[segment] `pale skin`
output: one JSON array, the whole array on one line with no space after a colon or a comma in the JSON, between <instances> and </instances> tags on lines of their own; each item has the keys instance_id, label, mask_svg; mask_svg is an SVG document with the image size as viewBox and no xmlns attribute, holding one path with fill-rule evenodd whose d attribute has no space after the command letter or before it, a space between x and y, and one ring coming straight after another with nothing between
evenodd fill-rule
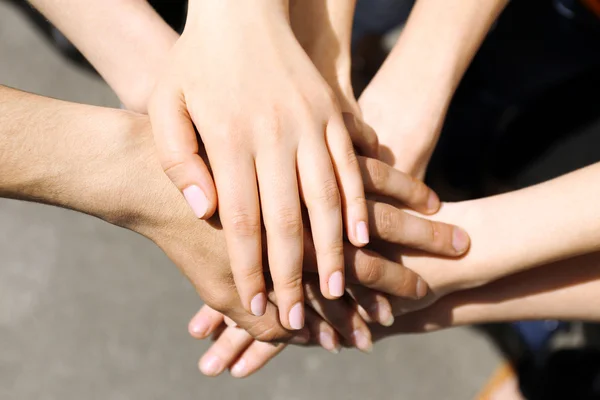
<instances>
[{"instance_id":1,"label":"pale skin","mask_svg":"<svg viewBox=\"0 0 600 400\"><path fill-rule=\"evenodd\" d=\"M314 329L322 325L311 322L309 327L298 332L290 332L278 323L276 299L268 302L266 314L258 318L244 311L234 286L222 230L215 221L199 222L161 171L150 137L150 125L147 117L123 111L73 104L29 94L0 86L0 196L50 204L85 212L139 233L153 240L180 268L207 303L232 319L261 341L279 341L306 342L310 336L321 337ZM343 248L346 258L345 271L351 285L365 286L373 291L357 297L357 301L368 309L375 307L374 319L386 325L394 323L390 303L375 292L381 292L413 299L422 298L427 292L427 284L411 271L368 250L362 250L348 244ZM447 255L457 255L451 241L456 227L423 219L389 206L381 208L376 201L368 201L367 206L373 216L372 227L377 233L374 237L391 235L380 222L400 217L408 228L390 240ZM424 185L374 159L359 158L358 164L367 183L365 191L381 196L390 196L418 210L429 211L430 190ZM356 309L345 313L347 317L336 329L346 341L368 352L371 346L370 332ZM317 272L314 247L309 236L305 242L307 280ZM331 350L336 349L334 337L326 346ZM134 184L140 179L146 183L142 186ZM432 240L432 231L440 233Z\"/></svg>"},{"instance_id":2,"label":"pale skin","mask_svg":"<svg viewBox=\"0 0 600 400\"><path fill-rule=\"evenodd\" d=\"M503 232L502 236L486 235L476 235L478 238L468 256L459 261L449 264L456 266L456 276L449 278L439 269L424 265L421 274L426 277L429 272L432 283L432 295L418 307L429 304L438 297L453 291L476 286L522 270L539 266L554 260L569 257L589 251L593 251L597 237L586 232L580 233L572 231L568 235L547 237L542 240L537 237L539 232L545 232L559 225L544 225L545 221L551 221L557 216L551 211L557 209L565 209L573 199L577 202L577 207L582 206L582 210L576 207L577 213L572 221L568 215L562 214L562 222L577 221L572 227L578 226L593 231L596 227L588 221L594 221L594 217L590 214L580 219L584 214L577 212L584 210L588 213L590 208L585 206L584 198L593 198L594 194L589 197L585 194L581 197L567 199L568 196L557 198L556 193L565 193L564 189L553 182L547 186L542 186L530 189L526 192L521 192L522 196L517 196L510 198L498 197L486 199L487 205L496 205L487 212L482 212L470 202L469 210L464 210L465 222L464 226L470 230L477 229L476 223L469 226L469 222L483 218L494 226L505 227L497 232ZM476 23L475 34L467 36L474 41L460 41L456 38L464 38L466 30L459 34L443 35L443 38L451 38L450 43L458 46L463 43L467 43L462 57L455 58L452 54L442 54L438 60L453 61L456 71L439 75L429 71L428 77L441 77L445 81L436 81L436 86L444 90L438 105L423 107L430 112L437 109L438 115L444 115L448 94L452 93L469 60L497 14L505 4L505 2L490 3L490 8L476 8L462 15L466 22ZM411 157L395 157L395 160L408 159L410 162L404 166L398 166L417 175L422 175L432 147L429 140L426 146L426 151L420 153L414 149L407 153L418 154L410 161ZM526 253L520 255L514 254L510 258L508 253L488 253L484 250L487 244L496 242L492 248L498 250L497 243L505 240L512 243L533 245L533 248L528 248ZM539 201L542 197L546 200L557 201L541 207L517 215L514 219L505 217L512 214L513 207L520 207L533 204L539 205ZM418 124L408 126L412 129L405 129L401 131L414 133L424 131L436 138L439 131L438 121L427 129L420 129ZM515 226L520 228L522 220L532 221L532 228L525 240L514 234ZM444 13L436 14L440 25L448 27L451 20L456 14L446 9ZM407 307L402 300L394 302L396 312L404 313L415 306ZM419 46L407 44L400 41L397 54L405 54L406 49L415 49ZM486 268L482 270L473 268L477 263L469 264L468 260L477 260L477 254ZM426 260L428 258L413 258L404 255L403 259L409 266L411 261ZM412 32L409 28L418 26L414 22L417 18L412 15L406 32ZM457 209L448 205L442 211L441 216L447 215L451 217L453 213L449 212L452 208ZM563 178L566 186L578 181L570 176ZM574 176L583 176L594 172L593 168L579 172ZM390 146L393 155L406 155L406 150L395 150ZM430 63L426 65L436 66L443 65L443 63ZM421 11L418 15L423 19L427 14ZM510 206L503 211L500 203ZM460 13L463 8L456 7L455 13ZM484 227L479 226L479 232L485 232ZM577 243L572 242L583 238L583 242ZM482 273L481 277L476 277L476 273ZM424 0L419 4L428 4ZM581 184L576 182L574 188ZM412 37L420 37L414 33ZM463 27L453 23L453 26ZM380 142L385 145L385 139ZM408 140L403 143L413 143ZM419 271L417 264L414 268ZM366 103L361 100L361 105ZM391 121L388 126L393 126ZM407 60L413 59L407 56ZM394 65L392 62L386 65Z\"/></svg>"},{"instance_id":3,"label":"pale skin","mask_svg":"<svg viewBox=\"0 0 600 400\"><path fill-rule=\"evenodd\" d=\"M600 162L567 175L530 188L479 200L444 205L436 217L446 222L459 224L469 231L472 243L469 253L460 259L441 259L433 257L402 254L405 250L388 248L391 259L400 258L403 264L423 276L431 286L430 294L422 300L409 304L403 299L390 299L396 317L394 326L387 328L373 327L374 338L379 338L401 333L430 331L447 327L479 323L539 319L552 319L600 321L600 313L595 303L599 302L600 274L597 267L600 262L600 212L591 199L600 194L598 185L590 184L600 178ZM205 374L206 362L216 356L231 362L222 364L224 369L231 368L233 376L243 377L254 372L282 350L267 348L257 344L239 328L227 328L223 334L237 336L237 346L229 347L226 340L217 340L201 361L200 368ZM204 307L190 323L190 333L196 337L193 328L198 318L205 318L208 312L213 324L218 325L223 318ZM235 363L244 360L241 366Z\"/></svg>"},{"instance_id":4,"label":"pale skin","mask_svg":"<svg viewBox=\"0 0 600 400\"><path fill-rule=\"evenodd\" d=\"M228 243L234 278L245 308L256 316L262 315L266 302L266 294L261 247L261 217L265 227L271 276L279 302L280 319L285 328L297 330L303 326L302 259L303 238L302 205L306 207L317 254L321 290L328 299L342 297L345 287L342 244L344 230L351 244L362 247L369 242L368 217L363 187L351 139L346 129L342 112L335 96L299 44L289 24L289 5L287 0L256 0L251 2L191 0L186 29L171 51L169 64L159 79L149 104L149 112L162 165L167 175L182 192L200 219L205 215L208 201L202 189L203 180L211 179L197 154L196 128L206 148L218 194L219 211Z\"/></svg>"},{"instance_id":5,"label":"pale skin","mask_svg":"<svg viewBox=\"0 0 600 400\"><path fill-rule=\"evenodd\" d=\"M347 132L344 115L336 98L295 38L289 23L289 6L287 0L246 2L193 0L190 4L186 30L173 48L156 84L149 105L161 165L174 184L181 190L199 218L210 217L216 208L217 198L206 164L197 156L198 146L194 125L207 149L219 195L220 216L228 239L234 277L246 310L258 316L265 312L266 297L261 246L261 218L264 223L269 246L268 259L276 291L280 300L280 320L287 329L300 329L303 325L301 274L303 239L301 204L306 205L318 259L321 291L329 299L340 297L345 289L342 243L344 229L351 243L362 247L369 241L368 218L363 187L350 136ZM39 0L33 2L51 19L56 19L68 36L76 38L78 31L84 31L75 42L89 55L96 44L90 38L94 28L77 28L74 16L91 12L80 7L69 8L69 1L55 3ZM135 9L149 27L157 22L139 2L126 2L126 8ZM89 58L100 69L112 70L114 66L102 56ZM115 84L126 84L117 74L106 72L104 76ZM99 26L106 26L106 12L90 18ZM161 44L173 37L164 29ZM123 50L132 45L126 41L116 49ZM371 131L370 146L376 142ZM119 20L112 28L124 26Z\"/></svg>"},{"instance_id":6,"label":"pale skin","mask_svg":"<svg viewBox=\"0 0 600 400\"><path fill-rule=\"evenodd\" d=\"M63 0L59 2L50 2L43 0L31 1L68 36L72 38L75 43L114 88L126 105L133 107L141 112L146 110L145 104L149 101L149 87L155 84L157 72L165 67L163 61L168 59L167 44L174 44L177 36L144 1L87 2L85 8L73 0ZM340 43L340 60L349 59L349 34L350 30L348 15L352 13L353 3L336 0L329 0L325 2L306 2L307 7L302 9L293 3L292 13L293 21L304 20L315 21L316 34L306 30L298 33L301 44L314 61L323 60L318 66L321 71L330 67L321 56L321 51L330 43ZM349 127L351 135L363 153L373 155L377 143L373 132L368 130L355 117L348 117L348 113L356 110L357 106L355 102L349 107L347 102L341 101L342 111L346 113L344 120ZM454 255L463 253L468 248L468 240L463 233L458 232L452 239L456 250ZM322 36L317 33L331 24L328 18L313 18L322 13L327 17L330 10L335 19L333 26L334 30L332 35ZM434 194L427 201L428 209L419 211L433 212L439 203ZM335 74L327 78L327 82L332 82L335 93L343 100L340 90L351 90L350 86L340 87L335 85L332 79ZM102 43L98 43L97 31L108 31L108 35L103 36ZM131 65L136 68L118 68L122 64ZM348 70L346 74L349 78L349 63L343 68ZM130 82L140 82L133 87ZM249 254L238 250L237 254ZM333 70L337 70L343 66L338 65ZM322 9L327 2L327 10ZM148 30L142 35L142 29ZM294 29L299 29L296 23ZM339 35L343 36L340 42Z\"/></svg>"}]
</instances>

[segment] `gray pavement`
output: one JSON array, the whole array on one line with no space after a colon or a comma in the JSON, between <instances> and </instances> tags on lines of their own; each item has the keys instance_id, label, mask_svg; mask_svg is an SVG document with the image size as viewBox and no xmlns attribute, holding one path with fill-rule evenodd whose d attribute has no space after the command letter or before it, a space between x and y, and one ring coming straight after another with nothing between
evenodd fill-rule
<instances>
[{"instance_id":1,"label":"gray pavement","mask_svg":"<svg viewBox=\"0 0 600 400\"><path fill-rule=\"evenodd\" d=\"M469 329L455 329L428 335L396 337L376 344L374 354L367 356L351 350L334 357L319 349L288 349L258 374L245 380L236 380L227 375L216 379L204 378L196 368L197 360L208 344L194 341L187 336L187 320L201 304L194 291L157 247L143 238L84 215L49 207L0 199L0 399L30 400L133 399L319 399L433 399L472 399L499 361L496 350L484 337ZM37 33L15 9L0 0L0 84L63 99L106 106L119 106L116 97L103 82L64 61Z\"/></svg>"}]
</instances>

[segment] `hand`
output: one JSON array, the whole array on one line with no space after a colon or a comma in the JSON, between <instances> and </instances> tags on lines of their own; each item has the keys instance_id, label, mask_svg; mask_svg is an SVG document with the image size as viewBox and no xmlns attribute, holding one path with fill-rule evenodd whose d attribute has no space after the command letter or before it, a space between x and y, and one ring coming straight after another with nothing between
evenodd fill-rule
<instances>
[{"instance_id":1,"label":"hand","mask_svg":"<svg viewBox=\"0 0 600 400\"><path fill-rule=\"evenodd\" d=\"M215 342L201 358L199 364L200 371L208 376L217 376L229 367L232 376L239 378L246 377L263 367L267 362L281 352L287 346L282 344L276 346L256 341L245 331L220 313L205 305L191 320L188 328L191 336L197 339L205 339L212 335ZM356 301L348 295L341 299L327 300L318 292L318 284L310 281L304 284L307 298L307 323L311 332L311 341L306 345L319 345L333 354L338 354L342 344L346 346L357 346L367 352L371 351L371 335L367 323L372 322L368 316L361 318L364 312ZM371 300L365 297L364 301L368 302Z\"/></svg>"},{"instance_id":2,"label":"hand","mask_svg":"<svg viewBox=\"0 0 600 400\"><path fill-rule=\"evenodd\" d=\"M349 241L357 247L369 242L368 217L363 186L351 141L346 130L342 113L331 91L301 48L291 30L284 2L254 2L246 4L230 1L198 1L191 3L186 29L171 53L171 64L158 83L149 108L162 167L169 177L183 193L200 218L212 213L215 196L205 166L197 155L198 147L194 124L205 146L219 195L219 211L228 245L234 281L245 309L257 317L263 314L267 305L261 242L261 209L267 237L270 271L279 301L280 319L286 329L300 329L303 325L302 269L303 229L301 197L306 206L316 249L321 288L324 295L331 299L341 296L344 290L343 245L344 220Z\"/></svg>"},{"instance_id":3,"label":"hand","mask_svg":"<svg viewBox=\"0 0 600 400\"><path fill-rule=\"evenodd\" d=\"M276 305L267 302L267 312L260 318L245 312L235 289L227 254L224 235L217 224L198 221L164 175L155 156L154 148L148 137L150 125L145 117L121 111L102 110L97 120L115 122L115 128L97 140L121 146L111 152L107 164L99 166L93 170L114 171L107 175L122 177L108 180L111 187L102 190L103 195L118 196L101 202L111 206L109 221L147 236L160 246L192 283L207 304L231 318L253 337L263 341L306 341L309 332L305 330L293 335L278 323ZM378 235L392 241L449 256L462 255L468 246L468 239L458 251L453 247L453 238L460 229L449 225L433 223L400 210L389 215L393 207L369 201L371 229ZM382 292L404 297L418 298L427 292L427 286L416 274L399 264L389 261L370 250L359 249L346 242L344 249L348 281ZM423 184L375 160L359 157L359 164L367 192L393 197L410 207L423 212L435 212L439 207L437 196ZM309 236L305 242L305 266L308 272L317 272L315 265L316 255ZM386 310L384 305L373 319L389 324L392 308L388 305ZM134 182L147 182L143 188ZM102 161L107 157L92 156ZM94 114L88 110L86 114Z\"/></svg>"}]
</instances>

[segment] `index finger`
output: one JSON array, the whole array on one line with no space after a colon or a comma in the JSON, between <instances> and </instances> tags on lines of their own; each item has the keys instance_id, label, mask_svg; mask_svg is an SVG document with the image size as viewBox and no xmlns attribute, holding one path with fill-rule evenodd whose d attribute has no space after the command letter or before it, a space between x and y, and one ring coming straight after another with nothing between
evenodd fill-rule
<instances>
[{"instance_id":1,"label":"index finger","mask_svg":"<svg viewBox=\"0 0 600 400\"><path fill-rule=\"evenodd\" d=\"M397 200L413 210L426 214L432 214L438 211L441 203L436 193L421 181L416 179L411 176L396 169L383 162L376 159L358 156L358 159L366 192L389 197Z\"/></svg>"}]
</instances>

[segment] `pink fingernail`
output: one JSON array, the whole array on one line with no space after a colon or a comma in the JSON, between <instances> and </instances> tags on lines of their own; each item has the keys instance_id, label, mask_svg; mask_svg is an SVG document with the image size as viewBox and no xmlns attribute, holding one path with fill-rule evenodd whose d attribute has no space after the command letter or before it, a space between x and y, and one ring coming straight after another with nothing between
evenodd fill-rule
<instances>
[{"instance_id":1,"label":"pink fingernail","mask_svg":"<svg viewBox=\"0 0 600 400\"><path fill-rule=\"evenodd\" d=\"M220 359L215 356L211 356L201 362L201 369L204 374L210 376L215 376L219 374L222 369L222 364Z\"/></svg>"},{"instance_id":2,"label":"pink fingernail","mask_svg":"<svg viewBox=\"0 0 600 400\"><path fill-rule=\"evenodd\" d=\"M334 354L338 354L340 350L338 346L336 346L334 342L333 337L330 333L326 332L321 332L319 335L319 341L320 343L325 349Z\"/></svg>"},{"instance_id":3,"label":"pink fingernail","mask_svg":"<svg viewBox=\"0 0 600 400\"><path fill-rule=\"evenodd\" d=\"M423 279L419 277L417 283L416 289L417 299L421 299L427 295L429 289L427 284Z\"/></svg>"},{"instance_id":4,"label":"pink fingernail","mask_svg":"<svg viewBox=\"0 0 600 400\"><path fill-rule=\"evenodd\" d=\"M329 279L328 283L328 287L330 296L336 297L340 297L344 295L344 279L342 273L338 271L332 274Z\"/></svg>"},{"instance_id":5,"label":"pink fingernail","mask_svg":"<svg viewBox=\"0 0 600 400\"><path fill-rule=\"evenodd\" d=\"M392 313L387 304L382 304L376 303L372 306L371 311L372 315L376 315L378 321L382 326L389 327L393 325L394 321L394 317Z\"/></svg>"},{"instance_id":6,"label":"pink fingernail","mask_svg":"<svg viewBox=\"0 0 600 400\"><path fill-rule=\"evenodd\" d=\"M293 344L303 345L309 343L310 339L311 339L310 332L307 330L302 330L295 335L290 339L290 343Z\"/></svg>"},{"instance_id":7,"label":"pink fingernail","mask_svg":"<svg viewBox=\"0 0 600 400\"><path fill-rule=\"evenodd\" d=\"M428 201L428 205L427 206L429 211L434 212L438 210L440 201L437 195L432 191L430 194Z\"/></svg>"},{"instance_id":8,"label":"pink fingernail","mask_svg":"<svg viewBox=\"0 0 600 400\"><path fill-rule=\"evenodd\" d=\"M367 353L371 353L372 351L372 344L367 335L359 330L355 330L352 335L356 346L360 350Z\"/></svg>"},{"instance_id":9,"label":"pink fingernail","mask_svg":"<svg viewBox=\"0 0 600 400\"><path fill-rule=\"evenodd\" d=\"M245 370L246 364L245 359L241 358L234 364L230 371L231 375L235 377L241 377L245 375Z\"/></svg>"},{"instance_id":10,"label":"pink fingernail","mask_svg":"<svg viewBox=\"0 0 600 400\"><path fill-rule=\"evenodd\" d=\"M291 309L289 313L289 321L291 328L295 330L299 330L303 328L304 324L304 313L302 304L299 302L294 305Z\"/></svg>"},{"instance_id":11,"label":"pink fingernail","mask_svg":"<svg viewBox=\"0 0 600 400\"><path fill-rule=\"evenodd\" d=\"M368 244L369 242L369 236L368 227L365 221L359 221L356 227L357 240L361 243L364 244Z\"/></svg>"},{"instance_id":12,"label":"pink fingernail","mask_svg":"<svg viewBox=\"0 0 600 400\"><path fill-rule=\"evenodd\" d=\"M205 337L209 327L207 321L203 318L199 317L191 321L190 327L190 331L194 336L203 338Z\"/></svg>"},{"instance_id":13,"label":"pink fingernail","mask_svg":"<svg viewBox=\"0 0 600 400\"><path fill-rule=\"evenodd\" d=\"M469 243L469 238L466 232L460 228L456 227L453 231L452 245L456 252L460 254L467 250Z\"/></svg>"},{"instance_id":14,"label":"pink fingernail","mask_svg":"<svg viewBox=\"0 0 600 400\"><path fill-rule=\"evenodd\" d=\"M263 316L266 310L266 297L264 293L259 293L252 299L251 304L251 310L254 315L258 317Z\"/></svg>"},{"instance_id":15,"label":"pink fingernail","mask_svg":"<svg viewBox=\"0 0 600 400\"><path fill-rule=\"evenodd\" d=\"M202 190L198 186L192 185L183 190L183 194L186 200L193 211L198 218L203 218L206 214L208 210L208 200L206 196Z\"/></svg>"}]
</instances>

